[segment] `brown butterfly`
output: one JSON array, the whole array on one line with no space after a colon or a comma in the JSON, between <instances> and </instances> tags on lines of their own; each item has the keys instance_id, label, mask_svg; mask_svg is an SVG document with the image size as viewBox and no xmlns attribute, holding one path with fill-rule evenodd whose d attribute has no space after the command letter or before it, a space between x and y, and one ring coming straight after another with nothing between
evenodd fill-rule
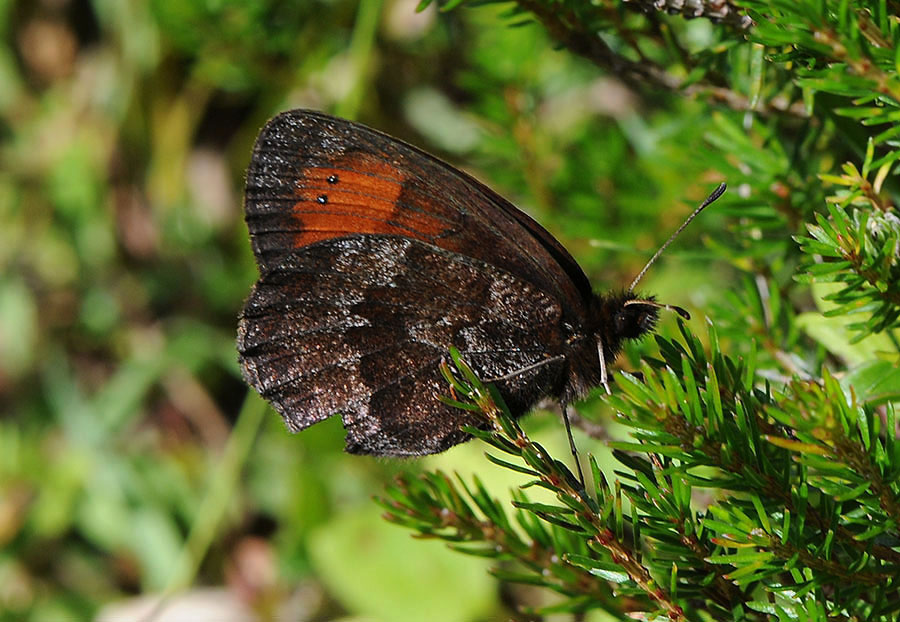
<instances>
[{"instance_id":1,"label":"brown butterfly","mask_svg":"<svg viewBox=\"0 0 900 622\"><path fill-rule=\"evenodd\" d=\"M263 128L255 144L246 181L246 218L261 276L249 295L239 319L238 347L244 379L278 410L294 432L339 413L347 432L347 452L401 456L438 453L467 439L463 425L484 425L478 416L446 405L436 397L449 391L439 367L453 345L484 380L495 384L515 417L525 414L541 397L553 396L565 405L607 380L607 364L614 361L625 340L636 339L652 330L662 305L633 293L634 284L622 293L594 294L586 275L568 252L540 225L477 180L413 146L359 124L312 111L294 110L278 115ZM695 213L722 194L724 183Z\"/></svg>"}]
</instances>

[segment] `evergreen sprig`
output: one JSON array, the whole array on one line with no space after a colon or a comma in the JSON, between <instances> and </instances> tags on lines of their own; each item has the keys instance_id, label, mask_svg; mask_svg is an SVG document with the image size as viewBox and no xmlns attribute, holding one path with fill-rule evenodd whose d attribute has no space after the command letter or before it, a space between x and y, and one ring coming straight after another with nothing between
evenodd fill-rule
<instances>
[{"instance_id":1,"label":"evergreen sprig","mask_svg":"<svg viewBox=\"0 0 900 622\"><path fill-rule=\"evenodd\" d=\"M522 434L497 396L456 359L459 375L447 374L463 407L484 412L492 427L471 432L505 455L489 461L520 473L556 495L557 504L538 504L517 496L515 522L507 518L478 483L473 489L440 474L404 481L392 491L390 518L431 537L465 537L478 553L517 564L504 578L546 586L566 595L570 611L599 607L614 615L664 619L900 621L900 445L895 407L900 399L900 224L896 170L900 154L900 25L893 0L865 3L842 0L734 0L730 2L515 0L516 15L530 14L564 47L620 77L637 92L689 96L709 104L708 166L737 190L717 209L733 218L732 238L709 240L708 247L741 276L708 307L712 319L704 344L681 325L681 341L658 338L659 360L645 359L638 374L616 374L617 390L607 400L633 438L612 444L621 466L610 483L591 460L593 483L585 494L568 468ZM733 16L705 38L693 38L684 17L714 17L717 5ZM475 507L470 515L449 504L454 498ZM464 525L442 523L449 516L467 518ZM515 541L519 553L496 545Z\"/></svg>"},{"instance_id":2,"label":"evergreen sprig","mask_svg":"<svg viewBox=\"0 0 900 622\"><path fill-rule=\"evenodd\" d=\"M636 443L618 443L619 448L648 454L646 465L667 475L672 492L678 479L685 486L729 493L693 519L704 545L716 548L704 561L723 566L719 577L734 583L744 595L758 595L741 603L744 607L764 612L759 593L765 593L790 615L804 619L811 598L828 617L849 614L864 619L893 619L898 609L884 610L885 587L892 587L897 598L898 530L893 509L899 491L897 469L900 447L894 433L892 407L886 435L873 408L853 403L834 379L826 373L824 387L814 381L795 381L780 392L758 382L752 361L735 361L719 352L716 333L710 328L710 355L705 355L698 339L681 329L687 347L659 338L664 365L643 365L643 382L623 374L619 394L610 400L629 414L619 419L635 429ZM648 466L640 478L640 461L626 459L633 473L618 473L636 484L633 493L637 507L649 512ZM664 525L682 525L671 520L672 512L660 512L657 520ZM689 531L669 533L669 542ZM645 527L644 535L662 537ZM884 534L883 543L871 541Z\"/></svg>"},{"instance_id":3,"label":"evergreen sprig","mask_svg":"<svg viewBox=\"0 0 900 622\"><path fill-rule=\"evenodd\" d=\"M848 325L849 329L857 332L857 342L870 334L891 330L900 325L900 220L894 212L890 199L881 193L884 179L900 155L900 150L873 162L873 141L869 140L866 158L860 171L851 163L845 163L843 176L823 175L824 180L838 186L838 192L829 198L828 217L816 214L816 224L807 225L808 235L796 237L801 249L807 256L806 263L800 267L796 280L806 283L820 282L839 283L844 287L824 297L837 306L826 312L826 316L861 315L863 319ZM873 170L877 171L873 182L867 180Z\"/></svg>"},{"instance_id":4,"label":"evergreen sprig","mask_svg":"<svg viewBox=\"0 0 900 622\"><path fill-rule=\"evenodd\" d=\"M667 575L661 583L642 562L633 518L624 510L621 488L611 488L594 460L590 462L596 485L588 495L577 478L562 461L555 459L544 447L530 440L510 414L495 388L483 384L454 350L452 356L458 375L446 364L443 370L456 396L464 396L468 401L444 400L449 403L485 414L490 425L489 429L469 428L469 432L505 454L518 458L523 465L489 454L490 462L533 478L521 488L536 486L553 492L561 505L533 503L522 493L516 498L517 522L529 538L524 541L513 529L502 508L476 480L474 492L461 483L462 491L444 474L427 474L416 480L401 477L381 502L388 510L387 519L418 531L421 536L444 538L464 552L520 562L530 573L495 571L503 579L547 586L570 597L563 609L578 610L600 607L620 613L627 602L630 611L650 611L654 608L669 620L684 620L684 612L665 587L670 581ZM479 543L478 547L459 547L458 542ZM466 499L474 503L481 514L475 513Z\"/></svg>"},{"instance_id":5,"label":"evergreen sprig","mask_svg":"<svg viewBox=\"0 0 900 622\"><path fill-rule=\"evenodd\" d=\"M619 420L632 429L633 441L612 443L622 467L611 485L591 458L594 483L587 494L570 470L524 434L493 389L482 384L455 354L458 375L448 374L461 405L476 407L489 419L490 429L469 431L516 461L490 455L490 462L529 477L524 487L537 486L555 493L558 504L532 503L525 495L516 496L516 526L477 480L473 489L440 473L398 480L383 503L390 519L426 536L445 539L464 552L515 562L524 570L496 571L502 579L545 586L568 596L567 610L593 608L679 621L705 614L715 619L764 619L768 614L797 619L847 619L894 620L900 611L900 531L897 524L900 494L900 441L888 432L896 424L893 408L886 409L884 422L874 408L855 402L828 373L823 383L796 381L777 391L759 381L753 361L732 359L721 352L715 330L710 326L708 355L699 340L681 325L683 343L657 338L663 360L643 363L641 376L617 375L618 390L608 401L620 411ZM705 493L713 500L698 504L698 494Z\"/></svg>"}]
</instances>

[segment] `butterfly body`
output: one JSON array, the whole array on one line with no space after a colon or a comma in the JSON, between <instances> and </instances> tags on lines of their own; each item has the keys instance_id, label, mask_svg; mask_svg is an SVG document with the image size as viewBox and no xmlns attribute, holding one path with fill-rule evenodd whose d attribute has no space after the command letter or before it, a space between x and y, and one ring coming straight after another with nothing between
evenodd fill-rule
<instances>
[{"instance_id":1,"label":"butterfly body","mask_svg":"<svg viewBox=\"0 0 900 622\"><path fill-rule=\"evenodd\" d=\"M477 415L447 406L436 397L448 391L438 368L452 345L485 381L494 382L515 417L524 414L540 399L549 395L569 403L606 379L604 364L613 361L625 339L638 338L653 328L657 308L639 302L634 293L594 294L584 273L567 251L536 222L473 178L411 146L361 125L310 111L285 112L268 123L257 140L247 178L245 213L261 276L247 300L239 321L238 348L244 378L280 411L291 430L300 430L339 412L347 432L347 451L380 455L419 455L440 452L468 438L460 426L484 424Z\"/></svg>"}]
</instances>

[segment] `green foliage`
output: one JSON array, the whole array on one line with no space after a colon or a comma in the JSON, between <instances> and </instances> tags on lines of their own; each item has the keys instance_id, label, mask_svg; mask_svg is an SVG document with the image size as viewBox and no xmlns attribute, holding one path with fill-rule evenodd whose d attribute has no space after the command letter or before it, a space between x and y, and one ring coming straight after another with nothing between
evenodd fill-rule
<instances>
[{"instance_id":1,"label":"green foliage","mask_svg":"<svg viewBox=\"0 0 900 622\"><path fill-rule=\"evenodd\" d=\"M817 213L816 224L808 225L809 236L797 237L808 263L800 266L797 281L808 283L840 283L842 288L824 297L837 305L825 313L830 317L860 313L864 319L847 325L848 329L859 333L854 340L860 340L873 333L889 332L900 324L900 221L889 204L884 204L879 196L883 182L900 152L895 152L881 159L876 177L873 185L866 178L872 167L872 140L861 173L850 163L844 165L844 176L822 175L823 180L841 187L839 194L829 198L828 217Z\"/></svg>"},{"instance_id":2,"label":"green foliage","mask_svg":"<svg viewBox=\"0 0 900 622\"><path fill-rule=\"evenodd\" d=\"M900 219L896 216L900 32L888 2L861 3L828 1L695 3L698 17L720 8L723 26L699 39L691 24L657 10L679 14L687 3L583 3L569 0L561 3L519 2L565 47L642 89L651 85L674 96L705 97L713 112L704 134L711 151L696 158L725 177L733 191L719 209L735 220L729 236L708 240L711 253L734 268L737 282L708 307L710 325L705 345L682 323L680 341L658 337L659 358L645 356L638 374L621 373L609 402L631 438L610 443L620 464L613 485L592 461L595 486L586 496L568 469L525 435L490 391L460 365L466 382L453 381L455 394L469 396L494 423L491 432L472 432L519 461L489 456L491 462L520 473L557 497L554 505L517 497L516 525L484 491L438 473L404 481L391 490L389 519L431 537L482 544L476 551L499 560L505 579L548 587L568 597L560 607L574 612L598 607L618 618L749 620L900 620L900 528L900 445L895 410L900 398L900 342L895 331L900 323ZM578 572L586 570L597 580L585 581Z\"/></svg>"}]
</instances>

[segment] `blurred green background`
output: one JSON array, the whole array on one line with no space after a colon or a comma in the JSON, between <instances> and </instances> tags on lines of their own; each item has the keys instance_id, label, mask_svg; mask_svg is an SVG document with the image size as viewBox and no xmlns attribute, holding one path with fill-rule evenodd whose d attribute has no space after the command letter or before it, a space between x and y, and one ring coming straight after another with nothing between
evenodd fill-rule
<instances>
[{"instance_id":1,"label":"blurred green background","mask_svg":"<svg viewBox=\"0 0 900 622\"><path fill-rule=\"evenodd\" d=\"M185 0L1 0L0 5L0 269L0 620L140 619L158 594L170 595L152 619L230 620L261 619L509 620L518 606L551 603L552 595L496 584L482 559L465 558L383 522L371 498L394 473L427 467L478 473L499 496L516 482L486 462L476 442L423 461L380 460L344 455L340 421L331 420L295 436L241 381L234 346L236 315L257 274L241 209L243 176L254 137L267 118L282 110L306 106L353 118L414 143L473 173L545 224L578 258L597 288L624 287L655 248L720 179L704 135L714 121L704 106L664 95L648 99L551 44L539 25L518 23L502 6L416 12L416 0ZM649 275L642 287L699 315L721 285L702 252L702 232L720 230L725 216L707 213ZM555 415L530 416L526 426L543 442L566 455L564 432ZM683 25L690 39L709 40L714 26L700 19ZM593 452L598 444L579 437L583 447Z\"/></svg>"}]
</instances>

